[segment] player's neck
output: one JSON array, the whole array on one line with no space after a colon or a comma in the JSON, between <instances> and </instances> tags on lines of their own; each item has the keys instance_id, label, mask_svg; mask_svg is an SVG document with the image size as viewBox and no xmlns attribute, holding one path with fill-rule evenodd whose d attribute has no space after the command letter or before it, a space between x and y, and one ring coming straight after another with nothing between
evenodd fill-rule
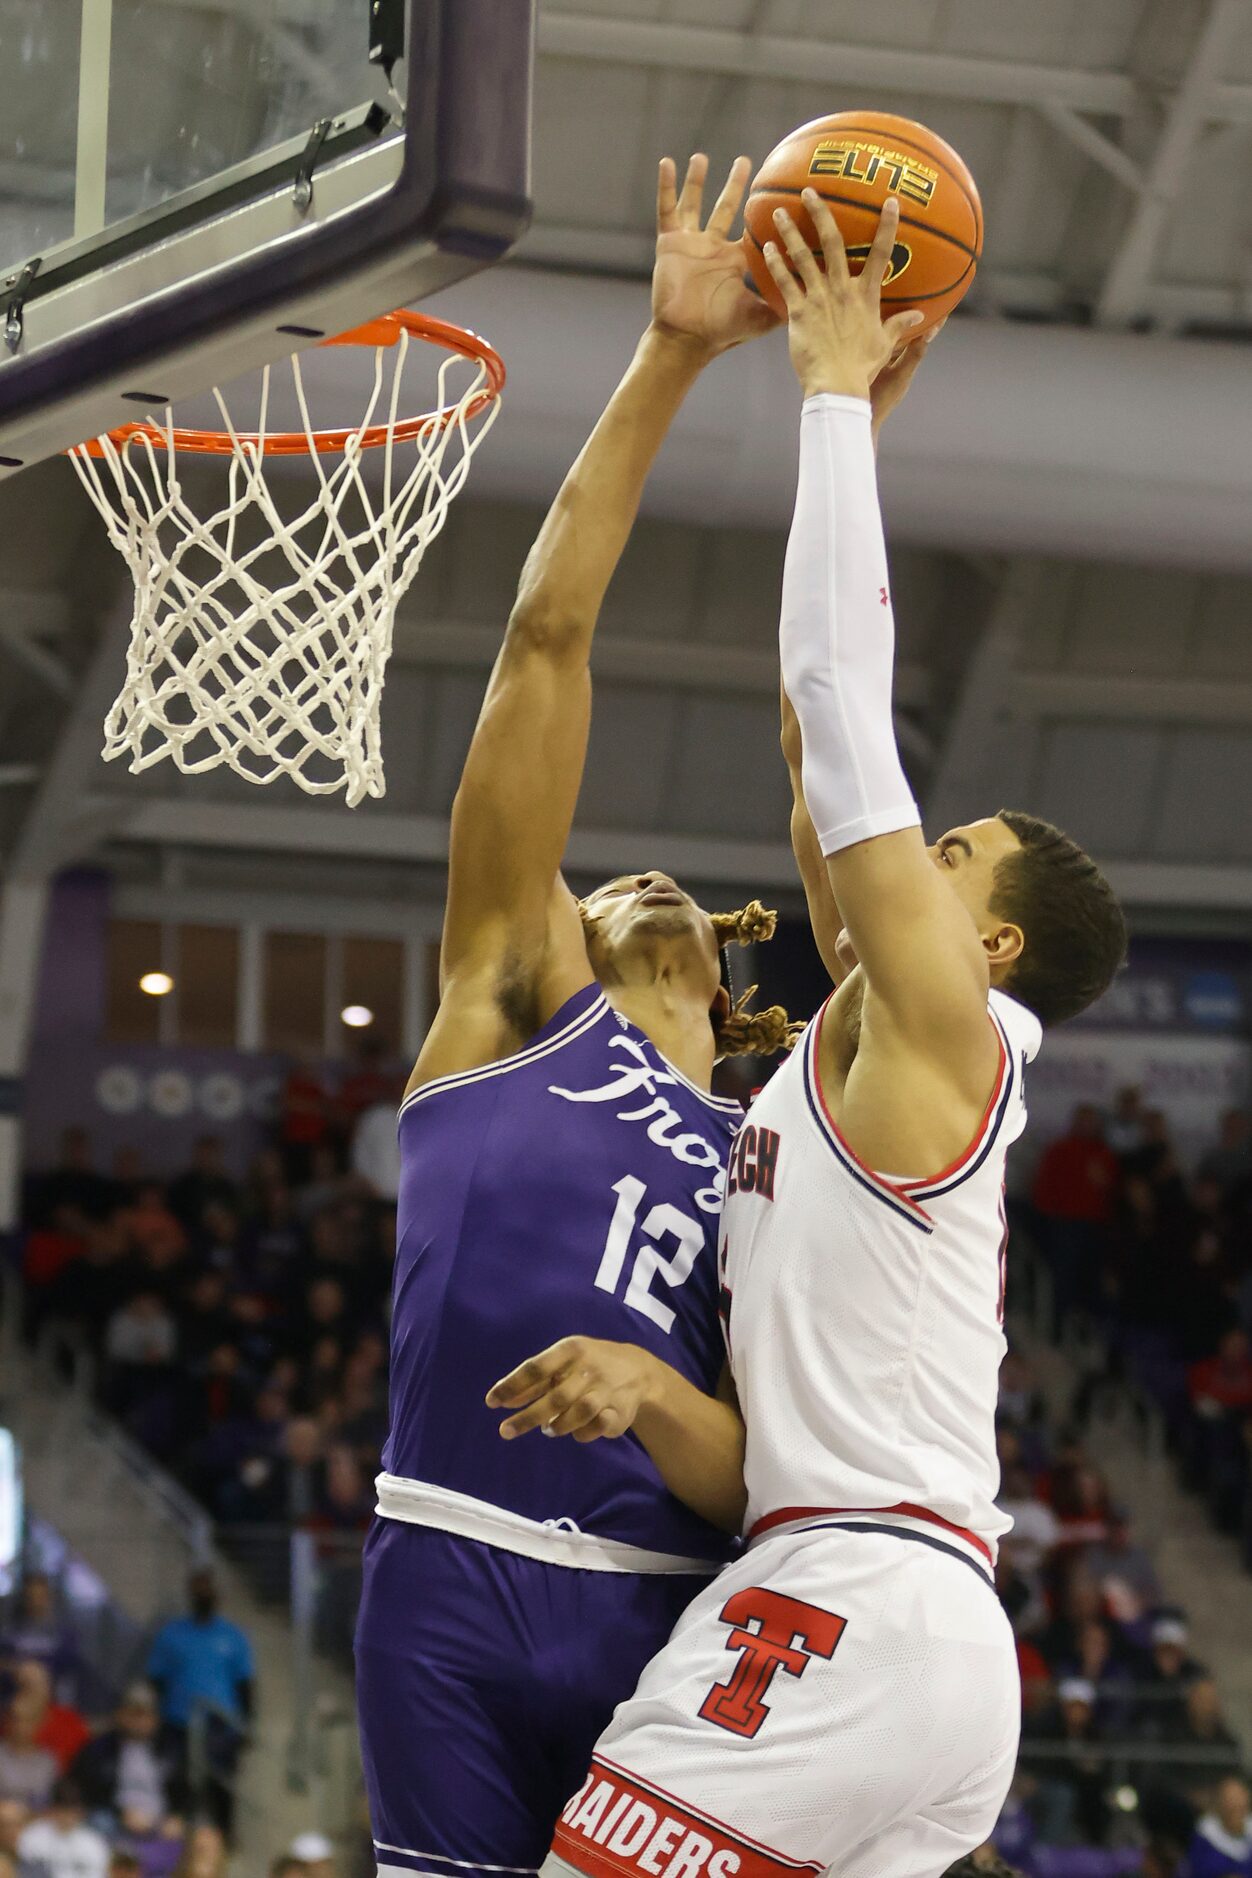
<instances>
[{"instance_id":1,"label":"player's neck","mask_svg":"<svg viewBox=\"0 0 1252 1878\"><path fill-rule=\"evenodd\" d=\"M621 983L605 989L611 1005L647 1036L659 1052L702 1090L710 1087L716 1052L709 1014L682 984L662 982L645 986Z\"/></svg>"}]
</instances>

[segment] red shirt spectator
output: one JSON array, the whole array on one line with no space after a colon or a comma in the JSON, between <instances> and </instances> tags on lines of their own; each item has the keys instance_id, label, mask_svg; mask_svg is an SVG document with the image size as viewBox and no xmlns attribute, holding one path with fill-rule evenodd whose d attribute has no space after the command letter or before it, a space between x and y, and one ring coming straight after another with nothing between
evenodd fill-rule
<instances>
[{"instance_id":1,"label":"red shirt spectator","mask_svg":"<svg viewBox=\"0 0 1252 1878\"><path fill-rule=\"evenodd\" d=\"M124 1210L122 1217L124 1228L132 1245L147 1257L159 1264L178 1257L186 1248L187 1240L185 1230L165 1201L162 1188L157 1183L146 1183L139 1190L134 1204Z\"/></svg>"},{"instance_id":2,"label":"red shirt spectator","mask_svg":"<svg viewBox=\"0 0 1252 1878\"><path fill-rule=\"evenodd\" d=\"M51 1676L41 1662L19 1661L14 1672L14 1680L18 1693L26 1697L37 1719L33 1739L35 1745L48 1751L57 1761L59 1770L64 1773L91 1737L91 1731L83 1716L75 1708L56 1703L52 1698Z\"/></svg>"},{"instance_id":3,"label":"red shirt spectator","mask_svg":"<svg viewBox=\"0 0 1252 1878\"><path fill-rule=\"evenodd\" d=\"M1234 1328L1222 1338L1216 1355L1193 1365L1188 1374L1188 1387L1192 1402L1199 1408L1206 1404L1213 1404L1222 1409L1233 1411L1252 1411L1252 1345L1246 1332Z\"/></svg>"},{"instance_id":4,"label":"red shirt spectator","mask_svg":"<svg viewBox=\"0 0 1252 1878\"><path fill-rule=\"evenodd\" d=\"M85 1222L76 1208L58 1205L48 1226L33 1228L27 1236L23 1252L22 1265L23 1277L29 1285L39 1288L52 1284L67 1266L83 1256L86 1250Z\"/></svg>"},{"instance_id":5,"label":"red shirt spectator","mask_svg":"<svg viewBox=\"0 0 1252 1878\"><path fill-rule=\"evenodd\" d=\"M1076 1108L1068 1133L1051 1144L1042 1157L1035 1179L1033 1200L1040 1213L1052 1218L1102 1223L1109 1219L1119 1174L1119 1161L1102 1138L1100 1112L1091 1104Z\"/></svg>"}]
</instances>

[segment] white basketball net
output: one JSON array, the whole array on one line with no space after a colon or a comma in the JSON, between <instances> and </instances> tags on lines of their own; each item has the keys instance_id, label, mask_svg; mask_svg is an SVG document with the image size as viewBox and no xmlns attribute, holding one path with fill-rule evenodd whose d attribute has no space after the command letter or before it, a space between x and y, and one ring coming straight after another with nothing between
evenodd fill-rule
<instances>
[{"instance_id":1,"label":"white basketball net","mask_svg":"<svg viewBox=\"0 0 1252 1878\"><path fill-rule=\"evenodd\" d=\"M160 442L141 434L119 447L103 436L99 458L82 445L69 454L134 579L136 594L125 683L105 723L104 759L128 755L135 774L168 756L188 775L227 765L248 780L263 785L283 773L313 795L345 790L349 807L385 791L378 716L397 607L466 479L473 454L496 417L498 397L472 422L469 409L487 381L486 365L450 353L438 372L438 406L446 413L410 442L396 442L395 431L409 335L402 332L394 346L375 348L373 390L364 419L341 453L326 459L309 447L316 487L298 515L282 514L267 483L264 447L272 368L262 373L258 446L240 437L220 390L214 393L230 448L228 463L226 499L206 520L189 507L180 485L172 413L165 411ZM306 436L314 437L298 356L289 361ZM359 431L385 421L387 441L375 451L362 448ZM472 380L450 405L448 377L460 368Z\"/></svg>"}]
</instances>

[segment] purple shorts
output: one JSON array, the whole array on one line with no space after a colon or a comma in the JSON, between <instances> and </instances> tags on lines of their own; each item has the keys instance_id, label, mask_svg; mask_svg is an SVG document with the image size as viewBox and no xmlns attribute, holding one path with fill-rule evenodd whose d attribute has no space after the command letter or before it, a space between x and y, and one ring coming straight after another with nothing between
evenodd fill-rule
<instances>
[{"instance_id":1,"label":"purple shorts","mask_svg":"<svg viewBox=\"0 0 1252 1878\"><path fill-rule=\"evenodd\" d=\"M706 1580L698 1575L639 1575L583 1570L545 1563L433 1529L377 1518L366 1541L363 1591L356 1637L357 1684L362 1748L377 1863L384 1874L428 1873L437 1878L490 1878L535 1872L547 1856L559 1812L584 1779L595 1741Z\"/></svg>"}]
</instances>

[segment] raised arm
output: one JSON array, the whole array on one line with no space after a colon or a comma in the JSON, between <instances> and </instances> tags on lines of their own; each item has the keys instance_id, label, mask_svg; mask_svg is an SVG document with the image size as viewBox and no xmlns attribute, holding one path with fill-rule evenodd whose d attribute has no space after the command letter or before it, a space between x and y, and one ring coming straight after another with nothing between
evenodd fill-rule
<instances>
[{"instance_id":1,"label":"raised arm","mask_svg":"<svg viewBox=\"0 0 1252 1878\"><path fill-rule=\"evenodd\" d=\"M805 894L813 938L827 973L837 986L847 974L838 957L838 939L844 926L804 794L802 770L803 750L799 721L784 687L780 686L781 747L791 781L792 803L790 827L792 847Z\"/></svg>"},{"instance_id":2,"label":"raised arm","mask_svg":"<svg viewBox=\"0 0 1252 1878\"><path fill-rule=\"evenodd\" d=\"M836 986L848 975L849 960L840 960L838 942L845 925L834 897L829 875L803 791L803 746L799 721L784 686L780 685L780 741L792 788L791 841L804 890L814 939L823 964ZM941 320L920 340L904 346L876 373L871 386L872 434L875 452L885 420L902 402L930 344L946 322Z\"/></svg>"},{"instance_id":3,"label":"raised arm","mask_svg":"<svg viewBox=\"0 0 1252 1878\"><path fill-rule=\"evenodd\" d=\"M926 1063L958 1092L983 1099L998 1053L985 1015L990 961L975 920L941 872L949 864L943 844L929 852L895 743L891 711L894 634L871 434L870 385L920 316L906 313L883 322L878 301L898 218L898 204L888 203L862 275L852 279L835 219L821 199L806 191L805 204L823 241L825 275L788 217L778 223L792 268L772 243L767 258L788 306L791 353L806 399L801 422L800 475L784 580L781 643L784 688L795 709L802 742L802 791L833 896L866 979L865 1019L878 1044L904 1044L912 1061Z\"/></svg>"},{"instance_id":4,"label":"raised arm","mask_svg":"<svg viewBox=\"0 0 1252 1878\"><path fill-rule=\"evenodd\" d=\"M415 1072L414 1083L484 1060L518 1044L590 977L575 906L558 875L582 778L590 719L589 656L601 602L633 525L648 472L681 402L703 366L719 352L769 327L773 317L744 286L741 246L728 237L748 177L748 159L738 160L705 228L700 225L706 158L693 158L680 196L672 161L661 163L657 199L658 239L650 325L624 378L562 487L527 560L501 651L492 675L452 810L447 907L441 954L442 1007Z\"/></svg>"}]
</instances>

